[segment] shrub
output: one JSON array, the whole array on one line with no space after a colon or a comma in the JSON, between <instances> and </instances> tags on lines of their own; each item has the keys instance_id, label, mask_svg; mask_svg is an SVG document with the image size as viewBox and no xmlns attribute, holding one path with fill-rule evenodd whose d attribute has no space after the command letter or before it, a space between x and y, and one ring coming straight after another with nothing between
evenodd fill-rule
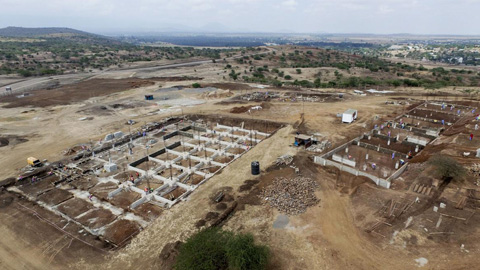
<instances>
[{"instance_id":1,"label":"shrub","mask_svg":"<svg viewBox=\"0 0 480 270\"><path fill-rule=\"evenodd\" d=\"M234 236L231 240L226 243L226 252L228 264L228 269L243 270L260 270L265 269L268 261L269 251L266 246L255 245L253 235L249 234L241 234Z\"/></svg>"},{"instance_id":2,"label":"shrub","mask_svg":"<svg viewBox=\"0 0 480 270\"><path fill-rule=\"evenodd\" d=\"M201 88L201 85L198 83L193 83L192 86L194 88Z\"/></svg>"}]
</instances>

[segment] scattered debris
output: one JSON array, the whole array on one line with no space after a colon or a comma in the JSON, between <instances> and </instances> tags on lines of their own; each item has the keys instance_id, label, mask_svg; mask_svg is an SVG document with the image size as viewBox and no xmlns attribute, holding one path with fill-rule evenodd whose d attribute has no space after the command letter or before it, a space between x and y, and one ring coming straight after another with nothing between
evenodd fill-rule
<instances>
[{"instance_id":1,"label":"scattered debris","mask_svg":"<svg viewBox=\"0 0 480 270\"><path fill-rule=\"evenodd\" d=\"M422 258L415 259L415 260L417 267L421 267L425 266L428 262L428 259L421 257Z\"/></svg>"},{"instance_id":2,"label":"scattered debris","mask_svg":"<svg viewBox=\"0 0 480 270\"><path fill-rule=\"evenodd\" d=\"M77 120L81 121L92 120L95 118L93 117L82 117Z\"/></svg>"},{"instance_id":3,"label":"scattered debris","mask_svg":"<svg viewBox=\"0 0 480 270\"><path fill-rule=\"evenodd\" d=\"M220 192L215 196L214 201L217 203L221 202L224 197L225 194L222 192Z\"/></svg>"},{"instance_id":4,"label":"scattered debris","mask_svg":"<svg viewBox=\"0 0 480 270\"><path fill-rule=\"evenodd\" d=\"M410 216L407 220L406 222L405 229L407 229L411 224L413 220L413 216Z\"/></svg>"},{"instance_id":5,"label":"scattered debris","mask_svg":"<svg viewBox=\"0 0 480 270\"><path fill-rule=\"evenodd\" d=\"M332 145L330 141L326 140L325 140L315 144L313 144L306 149L307 151L316 152L322 152L326 149L330 148Z\"/></svg>"},{"instance_id":6,"label":"scattered debris","mask_svg":"<svg viewBox=\"0 0 480 270\"><path fill-rule=\"evenodd\" d=\"M276 163L277 166L283 165L287 165L287 166L291 164L293 161L293 157L290 155L284 155L279 157L278 156Z\"/></svg>"}]
</instances>

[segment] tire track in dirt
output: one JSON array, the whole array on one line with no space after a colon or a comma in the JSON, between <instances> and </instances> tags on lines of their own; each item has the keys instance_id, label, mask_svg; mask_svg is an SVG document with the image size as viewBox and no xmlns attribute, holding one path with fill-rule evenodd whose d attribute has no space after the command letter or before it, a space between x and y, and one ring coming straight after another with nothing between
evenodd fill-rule
<instances>
[{"instance_id":1,"label":"tire track in dirt","mask_svg":"<svg viewBox=\"0 0 480 270\"><path fill-rule=\"evenodd\" d=\"M321 180L321 201L322 207L320 210L319 221L323 236L331 246L327 248L330 249L336 254L331 264L338 265L338 269L346 269L350 268L361 269L405 269L408 259L403 258L401 253L397 252L394 259L392 255L392 250L385 251L365 237L361 235L360 229L355 226L353 216L349 209L351 208L349 197L340 195L333 187L333 182Z\"/></svg>"}]
</instances>

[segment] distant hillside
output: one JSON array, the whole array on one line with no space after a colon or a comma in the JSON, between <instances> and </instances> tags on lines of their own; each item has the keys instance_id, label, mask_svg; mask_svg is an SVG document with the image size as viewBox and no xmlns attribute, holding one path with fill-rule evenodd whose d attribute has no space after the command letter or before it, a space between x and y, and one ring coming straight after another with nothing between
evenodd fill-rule
<instances>
[{"instance_id":1,"label":"distant hillside","mask_svg":"<svg viewBox=\"0 0 480 270\"><path fill-rule=\"evenodd\" d=\"M37 39L43 43L45 40L51 43L55 43L59 45L82 45L80 44L89 45L119 46L131 46L131 45L114 38L90 33L74 29L58 27L42 28L7 27L5 28L0 28L0 37L11 38L22 38Z\"/></svg>"},{"instance_id":2,"label":"distant hillside","mask_svg":"<svg viewBox=\"0 0 480 270\"><path fill-rule=\"evenodd\" d=\"M0 74L18 74L25 77L51 75L82 71L86 72L103 70L105 68L121 68L134 62L146 62L163 60L168 61L179 59L217 59L226 57L230 50L201 49L172 47L149 47L126 42L113 38L89 33L67 28L32 28L8 27L0 30Z\"/></svg>"},{"instance_id":3,"label":"distant hillside","mask_svg":"<svg viewBox=\"0 0 480 270\"><path fill-rule=\"evenodd\" d=\"M34 37L45 36L59 34L67 34L82 35L86 35L97 36L97 35L77 30L69 28L54 27L46 28L35 28L13 27L8 27L4 28L0 28L0 36L9 37L30 37L28 38Z\"/></svg>"}]
</instances>

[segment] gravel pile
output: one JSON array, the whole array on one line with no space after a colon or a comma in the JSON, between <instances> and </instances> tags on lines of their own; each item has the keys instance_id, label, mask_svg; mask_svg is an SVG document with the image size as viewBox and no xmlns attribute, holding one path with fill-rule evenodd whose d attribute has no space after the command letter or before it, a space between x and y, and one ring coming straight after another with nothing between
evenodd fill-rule
<instances>
[{"instance_id":1,"label":"gravel pile","mask_svg":"<svg viewBox=\"0 0 480 270\"><path fill-rule=\"evenodd\" d=\"M303 213L306 211L307 207L315 205L320 201L318 200L314 193L318 185L315 181L309 178L301 177L300 176L293 179L289 179L281 177L274 179L273 184L264 189L260 197L272 207L276 208L281 212L290 215L295 215Z\"/></svg>"}]
</instances>

